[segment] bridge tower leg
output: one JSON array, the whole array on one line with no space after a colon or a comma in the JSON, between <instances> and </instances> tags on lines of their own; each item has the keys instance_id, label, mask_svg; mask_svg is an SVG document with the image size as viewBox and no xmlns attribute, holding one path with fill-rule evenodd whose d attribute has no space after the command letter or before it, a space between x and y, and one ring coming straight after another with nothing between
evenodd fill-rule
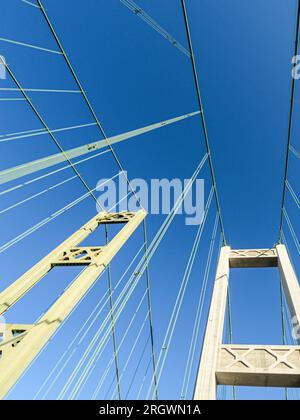
<instances>
[{"instance_id":1,"label":"bridge tower leg","mask_svg":"<svg viewBox=\"0 0 300 420\"><path fill-rule=\"evenodd\" d=\"M300 335L297 339L299 346L267 345L252 345L222 344L228 289L228 284L230 268L245 268L278 267L283 287L291 315L295 324L300 322L300 289L298 281L287 252L285 245L278 245L273 249L232 250L227 246L222 248L220 254L215 278L214 287L206 329L194 394L194 400L215 400L217 385L280 387L300 387Z\"/></svg>"},{"instance_id":2,"label":"bridge tower leg","mask_svg":"<svg viewBox=\"0 0 300 420\"><path fill-rule=\"evenodd\" d=\"M0 294L0 315L4 313L20 299L51 270L55 267L78 266L87 266L84 270L39 320L35 325L21 324L10 324L0 325L4 340L0 342L0 398L2 399L21 376L30 364L91 287L113 258L140 224L147 214L143 209L137 212L108 213L104 212L99 213L81 228L34 266ZM107 224L124 224L122 228L111 240L106 246L80 247L78 245L100 226Z\"/></svg>"}]
</instances>

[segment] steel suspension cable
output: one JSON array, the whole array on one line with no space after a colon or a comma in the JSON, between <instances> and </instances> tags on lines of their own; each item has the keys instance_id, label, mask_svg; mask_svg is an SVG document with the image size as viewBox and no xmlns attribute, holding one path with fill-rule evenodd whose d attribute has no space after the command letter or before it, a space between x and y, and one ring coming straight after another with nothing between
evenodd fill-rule
<instances>
[{"instance_id":1,"label":"steel suspension cable","mask_svg":"<svg viewBox=\"0 0 300 420\"><path fill-rule=\"evenodd\" d=\"M138 313L142 306L142 304L147 295L147 291L145 291L141 299L140 300L139 304L130 320L130 321L124 333L117 349L117 354L118 354L123 345L125 340L127 337L131 327ZM96 387L92 396L92 400L95 400L101 389L108 375L110 369L113 363L114 357L112 357L106 367ZM96 363L95 362L94 365L94 369L96 365ZM90 373L87 377L87 379L90 375ZM97 360L97 362L99 358L98 356ZM87 381L85 380L84 384Z\"/></svg>"},{"instance_id":2,"label":"steel suspension cable","mask_svg":"<svg viewBox=\"0 0 300 420\"><path fill-rule=\"evenodd\" d=\"M295 74L296 69L294 67L293 72L291 91L290 104L289 117L288 130L286 152L283 184L282 201L281 206L280 217L279 230L278 243L281 243L282 232L284 216L284 212L286 192L286 183L288 174L289 158L289 152L291 144L292 129L293 121L294 101L295 87L295 83L296 79ZM294 57L298 55L299 38L300 16L300 0L298 0L297 13L295 41L294 50Z\"/></svg>"},{"instance_id":3,"label":"steel suspension cable","mask_svg":"<svg viewBox=\"0 0 300 420\"><path fill-rule=\"evenodd\" d=\"M291 253L289 247L288 242L285 235L284 230L283 232L283 236L282 234L284 242L284 243L286 247L291 263L294 270L296 272L295 266L293 261Z\"/></svg>"},{"instance_id":4,"label":"steel suspension cable","mask_svg":"<svg viewBox=\"0 0 300 420\"><path fill-rule=\"evenodd\" d=\"M0 101L4 101L2 102L7 101L27 101L23 98L0 98Z\"/></svg>"},{"instance_id":5,"label":"steel suspension cable","mask_svg":"<svg viewBox=\"0 0 300 420\"><path fill-rule=\"evenodd\" d=\"M53 93L81 93L81 92L77 90L59 89L55 89L37 88L23 88L23 91L26 92L34 92ZM17 92L21 91L17 88L0 88L0 92L1 91L7 92L5 91L12 92Z\"/></svg>"},{"instance_id":6,"label":"steel suspension cable","mask_svg":"<svg viewBox=\"0 0 300 420\"><path fill-rule=\"evenodd\" d=\"M159 366L159 370L157 378L157 387L160 381L168 353L172 339L177 322L184 298L191 274L192 270L195 260L202 236L203 231L209 211L212 199L214 192L213 187L210 192L208 200L206 206L204 216L201 222L197 231L191 251L177 296L170 319L168 325L164 338L162 346L159 354L157 362L157 366ZM154 377L153 375L148 389L147 400L150 396L151 391L154 384ZM151 399L155 393L155 389L154 388Z\"/></svg>"},{"instance_id":7,"label":"steel suspension cable","mask_svg":"<svg viewBox=\"0 0 300 420\"><path fill-rule=\"evenodd\" d=\"M68 178L45 189L28 197L1 210L0 211L0 215L1 215L7 212L20 206L21 205L26 203L50 191L52 191L57 188L75 179L78 179L76 175L73 176Z\"/></svg>"},{"instance_id":8,"label":"steel suspension cable","mask_svg":"<svg viewBox=\"0 0 300 420\"><path fill-rule=\"evenodd\" d=\"M203 159L197 168L192 177L186 185L181 195L180 195L165 221L153 239L149 248L148 261L150 261L169 227L173 220L182 202L189 191L191 187L194 182L207 159L207 155L205 155ZM128 287L130 287L128 292L116 313L116 319L119 317L138 283L145 270L146 263L141 260L136 269L134 273L131 277L128 282ZM92 346L94 341L98 338L99 334L102 332L103 328L107 322L107 317L102 324L98 332L93 339L90 345ZM70 378L72 380L78 371L78 369L84 364L84 359L82 359L79 364L73 372ZM117 306L122 298L124 294L122 293L116 301L115 306ZM103 345L107 338L107 334L102 337ZM97 354L92 357L97 357ZM126 290L124 287L124 293ZM89 370L89 367L85 368Z\"/></svg>"},{"instance_id":9,"label":"steel suspension cable","mask_svg":"<svg viewBox=\"0 0 300 420\"><path fill-rule=\"evenodd\" d=\"M131 0L120 0L122 4L123 4L137 16L140 18L168 41L181 52L185 54L186 56L190 57L190 54L188 50L182 45L170 34L162 27L150 16L140 7Z\"/></svg>"},{"instance_id":10,"label":"steel suspension cable","mask_svg":"<svg viewBox=\"0 0 300 420\"><path fill-rule=\"evenodd\" d=\"M125 399L126 401L131 390L137 375L139 369L145 354L147 349L150 338L150 335L148 335L147 339L144 346L137 364L131 379L127 392L125 396ZM152 360L152 356L151 354L151 358Z\"/></svg>"},{"instance_id":11,"label":"steel suspension cable","mask_svg":"<svg viewBox=\"0 0 300 420\"><path fill-rule=\"evenodd\" d=\"M185 26L189 47L194 78L196 90L201 119L203 132L205 141L206 150L208 155L210 171L214 190L214 194L218 213L219 217L222 235L223 240L223 244L226 245L226 240L224 227L221 212L216 182L213 164L210 147L206 125L199 84L193 47L188 18L185 0L181 0Z\"/></svg>"},{"instance_id":12,"label":"steel suspension cable","mask_svg":"<svg viewBox=\"0 0 300 420\"><path fill-rule=\"evenodd\" d=\"M143 378L137 395L136 400L139 400L140 398L141 393L145 383L147 376L151 363L151 357L146 368L145 373Z\"/></svg>"},{"instance_id":13,"label":"steel suspension cable","mask_svg":"<svg viewBox=\"0 0 300 420\"><path fill-rule=\"evenodd\" d=\"M219 261L220 257L221 250L223 242L222 235L222 233L221 232L218 248L218 252L217 261ZM200 348L201 348L200 357L200 361L201 359L202 354L204 339L205 341L205 335L204 333L202 340L202 344ZM206 324L207 324L209 317L209 312L208 310L206 320ZM194 386L194 390L193 394L195 394L196 382L197 382L196 380ZM217 389L217 396L218 394L219 393Z\"/></svg>"},{"instance_id":14,"label":"steel suspension cable","mask_svg":"<svg viewBox=\"0 0 300 420\"><path fill-rule=\"evenodd\" d=\"M92 115L114 158L116 163L123 175L125 180L140 206L142 208L140 201L131 185L126 173L124 170L122 165L111 144L108 139L104 130L86 94L80 81L65 51L55 30L45 10L41 1L37 0L37 2L43 15L52 34L61 52L72 75L84 99L86 104Z\"/></svg>"},{"instance_id":15,"label":"steel suspension cable","mask_svg":"<svg viewBox=\"0 0 300 420\"><path fill-rule=\"evenodd\" d=\"M6 62L0 57L0 62L3 63L12 79L17 86L24 97L27 101L30 107L33 111L44 127L66 160L72 168L75 173L83 185L87 190L89 194L99 206L101 209L102 207L98 201L94 193L90 188L73 163L65 152L60 143L56 138L50 129L37 109L29 98L17 79L12 71Z\"/></svg>"},{"instance_id":16,"label":"steel suspension cable","mask_svg":"<svg viewBox=\"0 0 300 420\"><path fill-rule=\"evenodd\" d=\"M298 208L299 210L300 208L300 201L292 187L288 180L287 179L286 184L287 188L289 191L294 201Z\"/></svg>"},{"instance_id":17,"label":"steel suspension cable","mask_svg":"<svg viewBox=\"0 0 300 420\"><path fill-rule=\"evenodd\" d=\"M202 314L206 292L211 265L213 253L217 231L219 219L217 214L216 214L208 255L205 270L196 313L192 335L187 360L183 381L180 396L180 400L186 400L190 382L193 363L194 363L195 354L199 333L200 323L201 325Z\"/></svg>"},{"instance_id":18,"label":"steel suspension cable","mask_svg":"<svg viewBox=\"0 0 300 420\"><path fill-rule=\"evenodd\" d=\"M67 165L55 170L47 173L29 180L15 186L7 189L0 192L0 196L14 191L23 187L27 185L29 185L35 182L43 179L60 172L71 168L71 165ZM109 152L109 150L105 150L94 155L77 161L73 163L74 165L75 166L95 158L105 154Z\"/></svg>"},{"instance_id":19,"label":"steel suspension cable","mask_svg":"<svg viewBox=\"0 0 300 420\"><path fill-rule=\"evenodd\" d=\"M64 359L74 345L78 338L80 338L76 346L72 351L67 360L54 379L44 394L42 398L43 399L47 396L61 374L72 357L78 349L81 344L101 314L109 300L109 297L104 301L105 297L108 295L109 291L107 290L102 297L87 319L81 327L69 345L47 377L36 394L34 399L40 394L42 390L47 384L52 376ZM123 273L119 280L112 290L112 295L116 292L123 280L134 263L144 248L144 244L143 243L137 252L126 269Z\"/></svg>"},{"instance_id":20,"label":"steel suspension cable","mask_svg":"<svg viewBox=\"0 0 300 420\"><path fill-rule=\"evenodd\" d=\"M284 308L283 291L282 278L283 277L279 276L279 280L280 296L280 310L281 318L282 336L282 344L285 346L287 344L285 326L285 315ZM285 387L285 400L288 400L288 388Z\"/></svg>"},{"instance_id":21,"label":"steel suspension cable","mask_svg":"<svg viewBox=\"0 0 300 420\"><path fill-rule=\"evenodd\" d=\"M182 193L179 197L155 236L150 245L148 251L148 262L151 260L157 248L164 237L178 210L204 165L207 159L207 153L205 155L193 174L191 178L187 183ZM119 306L119 307L115 313L115 319L118 319L140 280L145 270L146 264L143 257L142 258L128 281L122 292L114 304L114 311ZM59 396L59 400L65 394L68 388L87 358L92 347L104 329L110 317L106 317L99 328L97 332L91 341L89 346L85 353L70 376ZM102 339L102 343L104 344L107 338L107 334L105 334ZM96 353L95 357L97 357Z\"/></svg>"},{"instance_id":22,"label":"steel suspension cable","mask_svg":"<svg viewBox=\"0 0 300 420\"><path fill-rule=\"evenodd\" d=\"M300 154L291 144L289 148L291 152L292 151L293 154L299 159L300 159Z\"/></svg>"},{"instance_id":23,"label":"steel suspension cable","mask_svg":"<svg viewBox=\"0 0 300 420\"><path fill-rule=\"evenodd\" d=\"M286 220L288 226L291 234L293 238L295 245L299 255L300 255L300 244L295 231L289 217L285 208L283 210L284 216Z\"/></svg>"},{"instance_id":24,"label":"steel suspension cable","mask_svg":"<svg viewBox=\"0 0 300 420\"><path fill-rule=\"evenodd\" d=\"M17 45L22 46L28 47L32 49L48 52L56 54L61 55L61 52L46 48L38 46L31 44L18 41L0 37L0 41Z\"/></svg>"},{"instance_id":25,"label":"steel suspension cable","mask_svg":"<svg viewBox=\"0 0 300 420\"><path fill-rule=\"evenodd\" d=\"M287 325L283 327L284 333L284 337L286 337L286 332L288 332L289 339L289 343L293 345L297 345L297 343L296 339L292 336L291 329L291 324L287 321L291 318L290 313L284 293L282 281L281 277L280 279L281 289L281 299L283 302L283 307L284 305L283 312L284 312L283 317L284 320ZM296 271L294 265L292 258L287 241L283 230L282 232L282 237L288 253L294 271ZM300 398L300 390L295 389L294 392L295 390L296 399L299 400ZM286 396L287 399L290 395L292 391L287 389Z\"/></svg>"},{"instance_id":26,"label":"steel suspension cable","mask_svg":"<svg viewBox=\"0 0 300 420\"><path fill-rule=\"evenodd\" d=\"M117 350L117 343L115 325L114 314L113 305L112 288L111 269L111 265L109 262L108 267L108 281L109 297L110 307L111 319L112 337L113 343L114 357L116 373L117 384L119 399L120 401L122 398L120 381L119 366ZM107 246L109 241L108 236L108 228L106 224L105 226L105 238L106 244Z\"/></svg>"},{"instance_id":27,"label":"steel suspension cable","mask_svg":"<svg viewBox=\"0 0 300 420\"><path fill-rule=\"evenodd\" d=\"M146 316L144 319L139 331L138 332L135 340L132 346L131 350L125 363L121 375L120 379L122 380L130 361L133 355L140 338L143 331L146 325L147 319L148 321L149 312L147 312ZM113 391L113 393L110 399L113 400L115 397L116 391L116 387Z\"/></svg>"},{"instance_id":28,"label":"steel suspension cable","mask_svg":"<svg viewBox=\"0 0 300 420\"><path fill-rule=\"evenodd\" d=\"M60 325L54 333L51 340L49 340L46 344L41 350L35 357L15 383L10 390L9 390L7 395L11 393L12 391L21 380L26 373L35 362L39 356L43 353L49 344L56 336L62 327L67 321L75 311L85 298L91 291L95 286L100 278L104 274L105 270L98 276L98 277L96 281L90 289L86 292L72 309L65 319L64 322L60 324ZM74 281L79 277L80 273L75 277Z\"/></svg>"},{"instance_id":29,"label":"steel suspension cable","mask_svg":"<svg viewBox=\"0 0 300 420\"><path fill-rule=\"evenodd\" d=\"M33 130L29 130L18 133L8 134L4 135L0 135L0 143L4 142L13 141L21 139L34 137L37 136L44 135L48 134L46 130L44 129L37 129ZM97 124L95 123L85 123L87 124L83 124L65 127L56 129L52 129L52 133L59 132L64 132L76 129L94 126ZM26 100L25 98L21 98L22 100Z\"/></svg>"},{"instance_id":30,"label":"steel suspension cable","mask_svg":"<svg viewBox=\"0 0 300 420\"><path fill-rule=\"evenodd\" d=\"M103 353L109 340L106 339L103 343L102 339L97 345L92 355L89 359L78 379L67 400L73 400L77 398L93 372L99 359ZM127 327L125 334L124 334L120 343L118 347L117 352L118 353L126 338L135 318L140 310L145 299L147 294L146 290L139 302L138 306L133 315L130 322ZM112 328L110 324L105 334L110 334ZM111 360L112 362L114 359L114 355Z\"/></svg>"},{"instance_id":31,"label":"steel suspension cable","mask_svg":"<svg viewBox=\"0 0 300 420\"><path fill-rule=\"evenodd\" d=\"M42 220L23 232L7 242L0 247L0 254L2 253L22 240L29 236L36 231L58 217L59 216L72 208L83 201L89 196L89 192L87 192L58 210ZM117 173L116 175L103 183L102 185L119 176ZM93 189L95 192L99 186Z\"/></svg>"},{"instance_id":32,"label":"steel suspension cable","mask_svg":"<svg viewBox=\"0 0 300 420\"><path fill-rule=\"evenodd\" d=\"M61 153L56 153L35 160L0 171L0 185L19 178L64 162L66 160ZM199 111L187 114L186 114L173 118L143 127L132 130L127 132L112 136L107 139L111 145L139 136L143 134L166 126L192 117L198 115ZM107 145L107 140L99 140L97 141L93 141L77 147L65 150L65 152L68 156L70 160L84 155L93 153L100 149L107 148L108 151L111 152Z\"/></svg>"},{"instance_id":33,"label":"steel suspension cable","mask_svg":"<svg viewBox=\"0 0 300 420\"><path fill-rule=\"evenodd\" d=\"M148 257L148 249L147 230L146 219L144 219L143 222L143 230L145 249L146 271L147 294L147 298L149 317L150 340L151 346L152 362L154 378L154 381L156 389L155 396L156 400L158 400L158 392L156 372L156 363L154 343L153 323L152 314L151 300L150 279L150 275Z\"/></svg>"},{"instance_id":34,"label":"steel suspension cable","mask_svg":"<svg viewBox=\"0 0 300 420\"><path fill-rule=\"evenodd\" d=\"M229 337L229 344L232 344L233 340L232 325L231 303L230 286L230 284L228 280L227 302L228 319ZM233 400L236 400L236 389L234 385L232 387L232 392Z\"/></svg>"},{"instance_id":35,"label":"steel suspension cable","mask_svg":"<svg viewBox=\"0 0 300 420\"><path fill-rule=\"evenodd\" d=\"M22 2L28 5L32 6L36 8L39 8L39 6L27 0L21 0Z\"/></svg>"}]
</instances>

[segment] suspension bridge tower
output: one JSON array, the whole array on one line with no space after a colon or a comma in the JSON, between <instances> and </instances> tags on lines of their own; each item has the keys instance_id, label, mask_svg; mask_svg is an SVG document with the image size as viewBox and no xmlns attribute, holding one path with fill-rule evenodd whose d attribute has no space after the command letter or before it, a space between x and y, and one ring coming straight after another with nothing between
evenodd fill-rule
<instances>
[{"instance_id":1,"label":"suspension bridge tower","mask_svg":"<svg viewBox=\"0 0 300 420\"><path fill-rule=\"evenodd\" d=\"M230 269L245 268L278 267L283 288L291 316L294 320L300 320L300 290L298 281L285 246L281 244L272 249L260 249L232 250L228 245L222 248L220 254L215 278L214 287L206 329L204 343L194 393L194 400L215 400L217 385L250 386L294 388L300 387L300 337L298 337L298 346L272 345L256 345L222 344L227 298Z\"/></svg>"}]
</instances>

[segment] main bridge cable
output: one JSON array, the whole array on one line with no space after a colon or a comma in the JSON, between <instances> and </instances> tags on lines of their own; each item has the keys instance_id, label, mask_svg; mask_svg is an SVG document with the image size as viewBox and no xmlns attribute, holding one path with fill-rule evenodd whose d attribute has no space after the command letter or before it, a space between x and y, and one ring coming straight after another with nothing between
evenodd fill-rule
<instances>
[{"instance_id":1,"label":"main bridge cable","mask_svg":"<svg viewBox=\"0 0 300 420\"><path fill-rule=\"evenodd\" d=\"M0 254L16 244L33 233L59 216L69 210L89 197L89 192L87 192L53 213L48 216L31 227L15 237L4 244L0 246ZM108 182L118 177L119 173L102 183L101 185L105 185ZM92 192L96 191L99 186L93 189Z\"/></svg>"},{"instance_id":2,"label":"main bridge cable","mask_svg":"<svg viewBox=\"0 0 300 420\"><path fill-rule=\"evenodd\" d=\"M63 47L53 26L40 0L36 0L51 32L61 52L70 71L82 95L88 108L90 111L95 121L113 156L129 187L133 193L137 201L141 208L142 208L140 201L131 185L126 173L123 168L121 163L108 139L104 130L88 98L78 77Z\"/></svg>"},{"instance_id":3,"label":"main bridge cable","mask_svg":"<svg viewBox=\"0 0 300 420\"><path fill-rule=\"evenodd\" d=\"M81 92L86 104L92 115L114 158L127 183L128 187L130 188L134 195L140 207L142 207L140 200L137 196L135 190L133 189L125 171L112 146L108 139L104 130L90 102L76 73L73 68L69 59L47 14L40 0L37 0L37 2L43 15L52 34L62 54L73 77L78 87ZM145 246L146 268L146 273L148 297L149 319L150 332L152 353L152 357L154 373L156 372L155 356L154 347L153 329L152 318L151 304L150 293L150 277L148 257L147 255L148 251L148 243L146 242ZM146 219L143 220L144 237L147 242L146 229ZM156 392L156 396L158 399L158 395ZM155 379L156 382L156 376Z\"/></svg>"},{"instance_id":4,"label":"main bridge cable","mask_svg":"<svg viewBox=\"0 0 300 420\"><path fill-rule=\"evenodd\" d=\"M123 174L129 187L130 187L134 194L140 206L140 201L133 190L126 174L115 152L107 138L102 126L96 115L94 110L91 105L84 90L72 66L53 27L40 0L36 0L48 25L55 39L60 50L63 55L68 66L75 80L77 85L81 91L85 101L87 105L97 124L100 131L107 143L120 170ZM153 344L153 337L152 324L151 317L149 317L150 323L150 329L152 349L153 365L154 369L154 373L156 372L154 351ZM148 259L146 256L147 264L147 283L149 286L149 278ZM221 217L218 202L218 198L217 203L221 225L223 230ZM192 51L190 45L190 51L192 59L193 59ZM144 229L146 229L145 219L144 221ZM150 298L150 294L148 294L148 303ZM216 187L214 182L214 188L216 193ZM147 244L145 250L147 256ZM209 153L208 154L209 160L211 161ZM225 242L225 234L224 236L224 244ZM148 309L151 309L150 305ZM200 111L202 108L200 106ZM154 388L157 390L157 387ZM213 176L213 170L212 173Z\"/></svg>"},{"instance_id":5,"label":"main bridge cable","mask_svg":"<svg viewBox=\"0 0 300 420\"><path fill-rule=\"evenodd\" d=\"M37 177L31 179L20 184L18 184L14 186L0 192L0 196L7 194L26 186L53 175L62 171L67 170L71 168L70 165L66 165L62 167L53 171L51 171ZM105 154L109 152L108 148L106 150L93 155L83 159L77 161L73 163L74 165L75 166L86 162L90 160Z\"/></svg>"},{"instance_id":6,"label":"main bridge cable","mask_svg":"<svg viewBox=\"0 0 300 420\"><path fill-rule=\"evenodd\" d=\"M176 299L173 308L169 321L157 362L159 368L158 377L158 384L159 384L163 371L165 363L169 350L174 332L180 312L182 306L186 291L199 247L206 222L210 208L214 191L212 186L205 208L202 220L197 230L196 234L185 269L184 273ZM154 382L154 377L152 377L148 390L146 399L149 399ZM152 393L152 400L155 393L155 388Z\"/></svg>"},{"instance_id":7,"label":"main bridge cable","mask_svg":"<svg viewBox=\"0 0 300 420\"><path fill-rule=\"evenodd\" d=\"M160 25L140 7L131 0L120 0L122 4L123 4L137 16L140 18L168 41L181 52L190 58L190 54L188 50Z\"/></svg>"},{"instance_id":8,"label":"main bridge cable","mask_svg":"<svg viewBox=\"0 0 300 420\"><path fill-rule=\"evenodd\" d=\"M0 59L3 63L8 72L23 95L38 118L53 140L80 180L89 193L96 203L101 209L105 211L103 207L96 197L94 193L90 188L70 159L40 114L27 95L25 91L20 84L5 61L0 57ZM84 91L59 41L49 20L41 3L38 1L40 7L52 32L67 63L79 88L80 92L83 96L103 136L106 138L106 136L95 113L92 108ZM107 139L107 144L115 159L121 172L122 172L132 192L136 197L136 192L132 188L127 176L123 169L121 164L112 147ZM115 346L115 332L114 328L113 313L111 309L111 318L113 326L113 331L112 329L114 346ZM105 223L105 233L107 238L108 232L108 228ZM118 363L116 358L117 379L118 377ZM119 389L119 397L120 395L120 387ZM140 205L140 201L138 200L138 201ZM118 382L119 385L119 379Z\"/></svg>"},{"instance_id":9,"label":"main bridge cable","mask_svg":"<svg viewBox=\"0 0 300 420\"><path fill-rule=\"evenodd\" d=\"M295 76L296 68L294 68L292 75L293 75L292 80L291 91L290 106L289 117L288 134L286 152L285 164L283 185L282 200L280 216L279 234L278 239L278 243L282 243L282 235L284 216L284 212L286 192L289 161L290 150L291 142L292 129L294 108L295 84L296 79ZM300 16L300 0L298 0L297 19L296 28L295 41L294 56L298 56L299 38Z\"/></svg>"},{"instance_id":10,"label":"main bridge cable","mask_svg":"<svg viewBox=\"0 0 300 420\"><path fill-rule=\"evenodd\" d=\"M216 204L220 222L221 231L222 235L223 245L226 245L226 240L224 227L222 219L221 210L218 195L216 182L210 148L204 113L201 96L196 66L193 48L189 24L185 2L185 0L181 0L184 19L186 31L189 47L192 65L198 101L201 118L203 131L204 136L205 140L206 149L208 156L210 170L213 186Z\"/></svg>"},{"instance_id":11,"label":"main bridge cable","mask_svg":"<svg viewBox=\"0 0 300 420\"><path fill-rule=\"evenodd\" d=\"M140 206L141 206L140 200L137 198L136 193L131 187L130 183L125 172L124 171L122 166L111 145L107 139L104 131L93 109L90 104L86 95L80 83L60 42L52 26L40 1L38 0L39 5L46 20L66 61L75 80L85 100L87 105L91 112L103 136L106 140L108 146L113 154L114 158L118 165L120 170L123 174L130 188L137 199ZM37 116L47 131L66 159L90 194L100 206L102 209L102 207L96 198L93 192L89 187L66 154L60 144L55 137L39 113L16 78L12 72L9 66L1 59L7 70L10 75ZM149 279L149 272L148 270L147 278ZM147 252L147 248L145 248L145 252ZM152 327L150 322L150 324L150 330ZM106 235L107 233L107 225L106 228ZM120 394L120 388L119 390L119 396ZM114 336L114 329L113 334ZM145 230L145 224L144 227Z\"/></svg>"},{"instance_id":12,"label":"main bridge cable","mask_svg":"<svg viewBox=\"0 0 300 420\"><path fill-rule=\"evenodd\" d=\"M202 317L203 310L210 273L212 258L215 245L215 241L217 233L219 221L218 215L216 212L215 220L210 242L209 250L207 258L203 280L201 288L194 322L192 335L189 347L188 355L185 370L180 396L180 400L186 400L189 388L191 374L195 356L196 347L198 340L199 333Z\"/></svg>"},{"instance_id":13,"label":"main bridge cable","mask_svg":"<svg viewBox=\"0 0 300 420\"><path fill-rule=\"evenodd\" d=\"M23 164L0 171L0 185L8 182L52 166L56 165L65 161L64 156L60 153L56 153ZM111 145L123 141L128 140L132 138L166 126L194 116L200 113L197 111L179 116L150 125L112 136L107 139ZM70 160L86 154L90 154L98 150L106 148L110 153L110 150L107 146L107 141L102 139L102 140L93 141L74 148L66 149L65 152L68 156ZM51 130L53 134L57 130Z\"/></svg>"},{"instance_id":14,"label":"main bridge cable","mask_svg":"<svg viewBox=\"0 0 300 420\"><path fill-rule=\"evenodd\" d=\"M160 244L186 196L207 160L207 155L206 153L198 166L174 205L153 239L148 250L148 263L150 262L156 250ZM135 289L144 273L147 262L145 260L144 256L139 262L123 290L114 303L114 310L117 309L115 313L115 322L119 318L125 306ZM84 371L90 369L86 362L96 341L105 328L105 327L109 320L109 314L102 323L89 345L84 354L79 361L76 367L71 374L59 395L57 399L62 399L72 384L82 367L85 366ZM105 333L101 340L102 340L103 346L107 339L108 335ZM94 351L93 359L97 358L97 352ZM77 382L78 382L82 379L79 378ZM102 350L100 346L98 350ZM87 373L83 372L84 376Z\"/></svg>"},{"instance_id":15,"label":"main bridge cable","mask_svg":"<svg viewBox=\"0 0 300 420\"><path fill-rule=\"evenodd\" d=\"M114 356L116 375L119 400L123 399L122 398L119 369L119 363L117 351L117 345L116 332L114 315L113 304L112 287L111 268L111 264L108 264L108 270L107 268L108 278L108 286L109 294L110 310L111 318L112 336L113 346ZM105 237L106 245L108 245L109 241L108 233L108 229L106 229L105 232Z\"/></svg>"},{"instance_id":16,"label":"main bridge cable","mask_svg":"<svg viewBox=\"0 0 300 420\"><path fill-rule=\"evenodd\" d=\"M38 118L60 151L63 155L65 159L69 164L91 196L103 211L105 211L93 192L90 188L77 169L62 147L60 143L54 135L41 115L33 103L24 90L9 66L0 56L0 61L5 67L7 71L16 85L19 89L22 94L27 101L30 107Z\"/></svg>"},{"instance_id":17,"label":"main bridge cable","mask_svg":"<svg viewBox=\"0 0 300 420\"><path fill-rule=\"evenodd\" d=\"M45 399L63 372L65 368L82 343L89 332L99 318L104 309L109 301L109 290L107 290L93 309L88 317L84 323L80 328L73 339L69 344L67 348L61 356L36 393L34 399ZM126 276L132 266L144 248L144 243L142 245L134 256L124 272L117 283L112 290L112 294L116 293L117 290ZM49 385L43 395L39 398L38 397L54 375L54 373L58 370L54 378ZM59 370L58 369L60 365L62 365ZM75 347L72 346L76 343ZM71 353L68 355L69 351ZM67 359L64 361L65 357Z\"/></svg>"}]
</instances>

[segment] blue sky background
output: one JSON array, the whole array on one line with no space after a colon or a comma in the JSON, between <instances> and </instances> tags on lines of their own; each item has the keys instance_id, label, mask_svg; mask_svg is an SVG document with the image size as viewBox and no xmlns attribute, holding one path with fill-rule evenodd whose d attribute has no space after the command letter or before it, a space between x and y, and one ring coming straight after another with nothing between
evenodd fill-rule
<instances>
[{"instance_id":1,"label":"blue sky background","mask_svg":"<svg viewBox=\"0 0 300 420\"><path fill-rule=\"evenodd\" d=\"M188 0L187 5L207 124L227 239L232 248L256 248L271 247L277 242L287 133L297 0L216 0ZM44 0L44 5L108 136L198 110L190 60L126 8L119 0L58 1ZM190 178L205 151L200 119L195 117L114 146L129 178ZM281 334L278 273L271 270L233 270L231 278L234 343L281 344ZM196 232L197 227L185 227L183 216L177 216L151 263L152 302L156 352L159 352ZM90 198L0 255L1 290L5 288L42 257L95 214L95 203ZM213 204L159 388L159 398L179 398L198 297L202 282L215 213ZM77 89L62 56L1 42L0 51L24 88ZM9 398L32 398L84 321L107 289L107 278L105 274L10 394ZM78 179L1 216L1 245L86 192ZM56 49L55 43L39 9L18 0L9 0L1 5L1 37ZM7 322L32 323L73 279L79 270L62 268L54 270L6 315ZM80 94L30 93L29 95L51 129L93 121ZM5 169L58 151L49 135L1 143L1 168ZM137 3L183 44L187 45L180 1L143 0ZM26 102L0 102L1 134L42 128ZM149 331L146 325L138 347L122 379L123 395L135 399L150 357L149 345L132 387L130 383ZM115 175L119 171L111 156L107 154L79 166L80 173L93 188L99 179ZM72 175L70 170L0 197L2 209ZM143 242L140 228L112 263L112 276L114 285ZM57 138L65 149L102 139L95 126L58 134ZM145 289L145 278L143 278L117 325L117 340L121 338ZM90 398L113 351L110 342L79 398ZM122 370L147 310L145 301L120 354L120 365ZM55 398L96 330L95 326L47 397ZM283 389L237 389L237 398L285 398ZM199 357L217 255L217 239L197 351ZM299 150L299 87L297 82L292 144ZM289 174L290 182L299 196L299 162L291 155ZM300 227L298 209L287 194L287 209L297 233ZM147 221L149 241L153 238L164 217L150 215ZM113 388L108 389L115 373L113 365L98 398L111 397ZM300 268L299 256L286 227L285 231L296 269ZM200 176L205 179L206 197L211 187L207 164ZM103 242L103 233L96 232L87 244ZM140 397L145 398L151 377L150 368ZM0 92L2 98L21 96L15 92ZM0 82L2 87L15 87L9 78ZM2 187L1 191L18 183L12 182Z\"/></svg>"}]
</instances>

